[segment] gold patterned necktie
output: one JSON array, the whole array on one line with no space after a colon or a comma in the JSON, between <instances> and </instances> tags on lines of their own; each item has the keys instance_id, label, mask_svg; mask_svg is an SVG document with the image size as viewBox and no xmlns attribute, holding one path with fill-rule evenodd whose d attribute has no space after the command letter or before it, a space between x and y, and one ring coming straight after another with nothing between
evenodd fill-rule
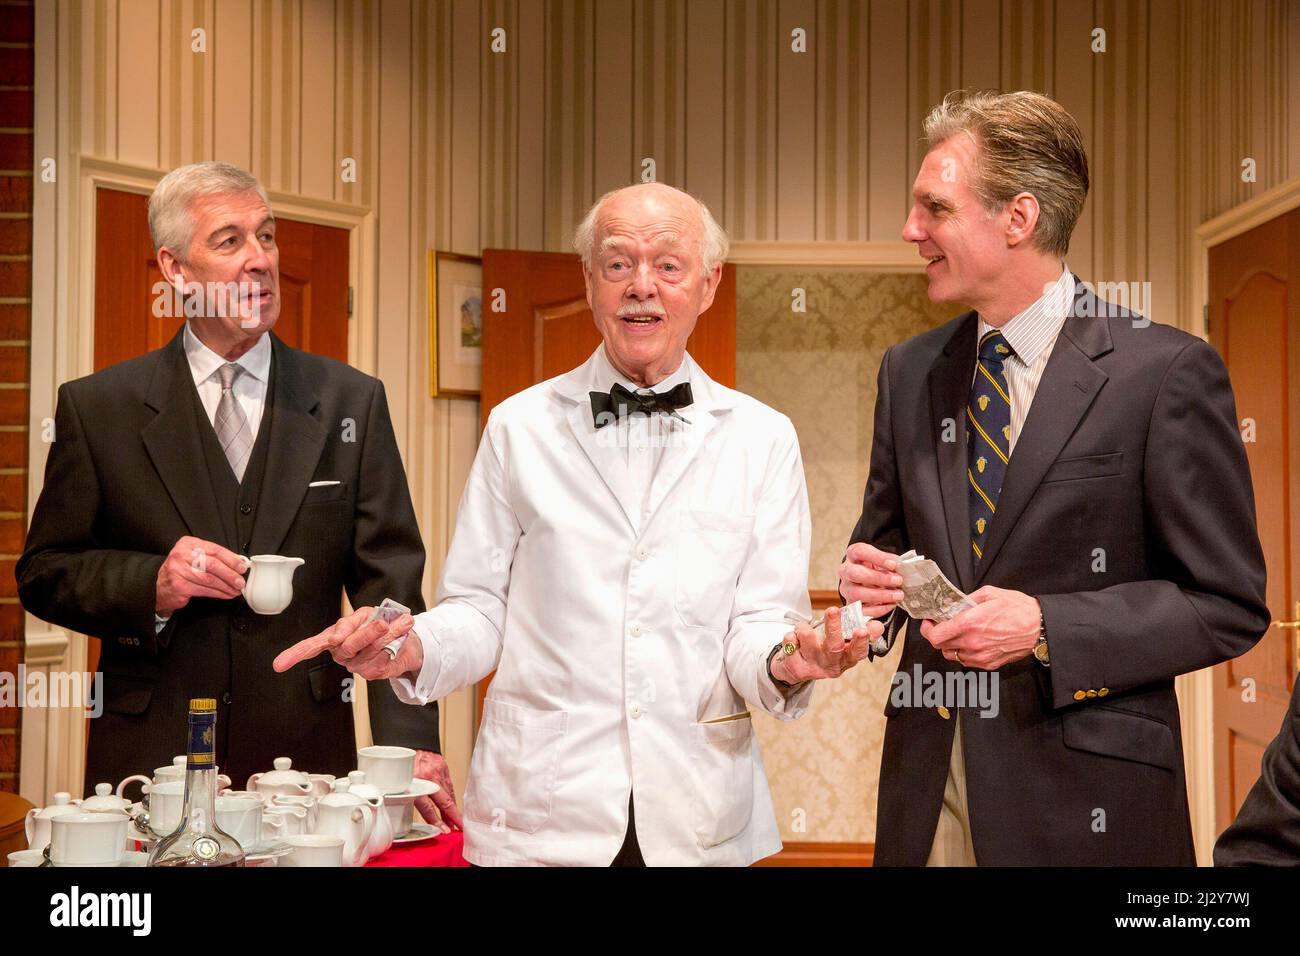
<instances>
[{"instance_id":1,"label":"gold patterned necktie","mask_svg":"<svg viewBox=\"0 0 1300 956\"><path fill-rule=\"evenodd\" d=\"M1001 332L995 329L986 333L980 340L976 371L967 406L968 472L972 548L977 565L981 559L1010 456L1011 412L1008 382L1003 364L1013 353Z\"/></svg>"}]
</instances>

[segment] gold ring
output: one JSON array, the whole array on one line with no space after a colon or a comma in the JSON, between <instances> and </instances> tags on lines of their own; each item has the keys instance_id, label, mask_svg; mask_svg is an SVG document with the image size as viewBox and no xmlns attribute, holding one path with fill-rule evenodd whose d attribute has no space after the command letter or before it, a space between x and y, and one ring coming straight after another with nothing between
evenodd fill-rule
<instances>
[{"instance_id":1,"label":"gold ring","mask_svg":"<svg viewBox=\"0 0 1300 956\"><path fill-rule=\"evenodd\" d=\"M785 657L792 657L798 650L799 646L796 640L787 640L782 646L782 651Z\"/></svg>"},{"instance_id":2,"label":"gold ring","mask_svg":"<svg viewBox=\"0 0 1300 956\"><path fill-rule=\"evenodd\" d=\"M959 650L954 650L954 660L960 665L964 667L961 660Z\"/></svg>"}]
</instances>

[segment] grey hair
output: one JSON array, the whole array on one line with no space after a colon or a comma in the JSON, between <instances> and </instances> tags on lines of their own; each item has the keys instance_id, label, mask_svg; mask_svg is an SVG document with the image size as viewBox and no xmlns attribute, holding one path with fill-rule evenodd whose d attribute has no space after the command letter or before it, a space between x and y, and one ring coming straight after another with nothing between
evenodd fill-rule
<instances>
[{"instance_id":1,"label":"grey hair","mask_svg":"<svg viewBox=\"0 0 1300 956\"><path fill-rule=\"evenodd\" d=\"M193 203L200 198L220 194L256 192L269 209L270 203L264 188L252 174L234 165L222 162L202 162L179 167L166 174L157 184L148 202L148 223L155 252L165 246L179 259L187 255L193 237L194 223L190 213Z\"/></svg>"},{"instance_id":2,"label":"grey hair","mask_svg":"<svg viewBox=\"0 0 1300 956\"><path fill-rule=\"evenodd\" d=\"M699 212L701 228L701 253L702 271L708 273L716 263L724 262L729 252L729 239L726 232L717 222L704 202L684 191L668 186L694 202ZM573 241L574 249L581 257L584 265L589 271L595 250L596 225L603 205L611 198L627 189L633 189L645 184L640 183L611 190L600 197L591 207L575 231Z\"/></svg>"}]
</instances>

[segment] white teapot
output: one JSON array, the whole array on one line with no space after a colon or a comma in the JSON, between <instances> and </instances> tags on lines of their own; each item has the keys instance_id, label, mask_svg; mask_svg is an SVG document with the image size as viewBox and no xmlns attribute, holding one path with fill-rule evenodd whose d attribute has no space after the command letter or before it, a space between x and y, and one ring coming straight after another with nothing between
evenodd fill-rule
<instances>
[{"instance_id":1,"label":"white teapot","mask_svg":"<svg viewBox=\"0 0 1300 956\"><path fill-rule=\"evenodd\" d=\"M338 837L344 839L343 856L343 866L361 867L369 858L368 847L377 811L363 798L349 792L350 781L345 779L335 780L333 793L320 798L317 804L317 815L316 834Z\"/></svg>"},{"instance_id":2,"label":"white teapot","mask_svg":"<svg viewBox=\"0 0 1300 956\"><path fill-rule=\"evenodd\" d=\"M385 796L379 787L366 783L364 771L355 770L348 773L349 783L348 792L365 800L375 810L375 819L367 849L369 858L374 858L385 852L392 846L394 835L389 814L385 811Z\"/></svg>"},{"instance_id":3,"label":"white teapot","mask_svg":"<svg viewBox=\"0 0 1300 956\"><path fill-rule=\"evenodd\" d=\"M53 803L43 808L31 808L24 817L24 827L29 849L41 851L47 847L50 841L52 819L61 815L81 812L80 801L73 801L69 793L60 791L54 794Z\"/></svg>"},{"instance_id":4,"label":"white teapot","mask_svg":"<svg viewBox=\"0 0 1300 956\"><path fill-rule=\"evenodd\" d=\"M278 757L273 760L274 771L254 773L247 781L245 790L257 792L265 796L321 796L327 794L334 779L332 775L318 774L311 774L292 769L292 760L288 757Z\"/></svg>"}]
</instances>

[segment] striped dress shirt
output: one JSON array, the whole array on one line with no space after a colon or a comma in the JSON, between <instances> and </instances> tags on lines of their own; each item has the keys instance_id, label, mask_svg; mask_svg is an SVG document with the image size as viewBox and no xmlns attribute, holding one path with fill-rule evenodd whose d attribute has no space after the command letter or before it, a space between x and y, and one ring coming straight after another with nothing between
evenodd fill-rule
<instances>
[{"instance_id":1,"label":"striped dress shirt","mask_svg":"<svg viewBox=\"0 0 1300 956\"><path fill-rule=\"evenodd\" d=\"M1056 341L1072 306L1076 280L1066 266L1061 276L1033 303L1002 326L1000 331L1015 353L1002 364L1008 383L1011 408L1011 432L1009 447L1013 462L1015 446ZM970 866L976 863L971 835L961 735L961 710L952 711L957 720L943 802L928 865L943 866ZM976 344L993 328L980 317Z\"/></svg>"}]
</instances>

